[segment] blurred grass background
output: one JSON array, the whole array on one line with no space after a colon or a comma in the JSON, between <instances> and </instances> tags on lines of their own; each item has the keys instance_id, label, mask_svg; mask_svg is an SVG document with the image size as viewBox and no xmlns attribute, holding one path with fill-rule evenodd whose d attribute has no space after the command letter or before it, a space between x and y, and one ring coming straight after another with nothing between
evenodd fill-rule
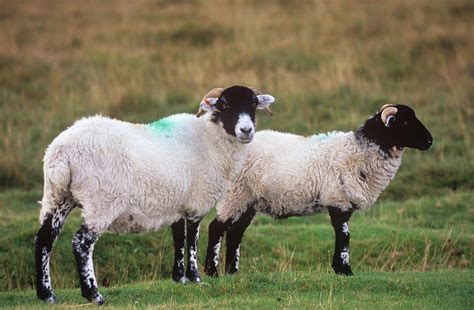
<instances>
[{"instance_id":1,"label":"blurred grass background","mask_svg":"<svg viewBox=\"0 0 474 310\"><path fill-rule=\"evenodd\" d=\"M18 1L0 1L0 187L36 188L42 183L41 161L45 147L58 133L82 116L99 113L134 122L148 122L176 112L195 112L201 98L210 88L237 84L252 85L272 94L277 98L274 118L259 115L259 129L269 128L307 134L335 129L353 130L383 104L401 102L410 104L433 133L435 145L428 153L406 151L404 166L386 194L389 198L400 199L439 191L473 188L472 159L474 154L471 142L474 130L473 82L474 72L474 41L472 37L474 6L470 0L456 1L216 1L100 1Z\"/></svg>"},{"instance_id":2,"label":"blurred grass background","mask_svg":"<svg viewBox=\"0 0 474 310\"><path fill-rule=\"evenodd\" d=\"M406 150L402 167L373 210L355 215L351 227L353 237L351 259L354 271L382 271L472 268L474 179L472 138L474 131L474 3L469 0L439 1L418 0L414 1L282 1L14 1L0 0L0 290L19 290L32 287L33 267L32 237L37 228L38 207L33 203L41 197L43 153L51 140L79 117L99 113L129 121L145 123L176 112L194 113L202 96L211 88L240 84L256 87L275 96L274 116L258 115L258 129L267 128L309 134L335 129L354 130L383 104L403 102L412 106L434 136L434 146L427 152ZM259 215L244 240L242 271L330 270L333 238L327 215L277 222ZM169 277L171 269L171 240L169 230L149 234L121 236L107 235L99 241L95 256L100 280L109 279L112 285ZM57 288L77 286L69 240L80 222L76 211L70 220L53 256L53 282ZM205 228L199 245L205 246L207 236Z\"/></svg>"}]
</instances>

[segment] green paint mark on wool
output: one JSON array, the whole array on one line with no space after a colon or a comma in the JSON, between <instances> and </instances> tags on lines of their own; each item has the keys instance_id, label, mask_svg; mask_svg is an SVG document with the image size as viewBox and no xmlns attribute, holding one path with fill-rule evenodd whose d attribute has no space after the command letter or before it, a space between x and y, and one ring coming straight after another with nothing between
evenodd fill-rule
<instances>
[{"instance_id":1,"label":"green paint mark on wool","mask_svg":"<svg viewBox=\"0 0 474 310\"><path fill-rule=\"evenodd\" d=\"M174 125L173 121L167 118L164 118L157 121L151 123L147 125L154 133L159 134L165 135L169 136L171 133L173 129Z\"/></svg>"},{"instance_id":2,"label":"green paint mark on wool","mask_svg":"<svg viewBox=\"0 0 474 310\"><path fill-rule=\"evenodd\" d=\"M328 139L342 132L338 131L329 131L331 132L316 134L311 136L310 139L314 140L316 142L320 142Z\"/></svg>"}]
</instances>

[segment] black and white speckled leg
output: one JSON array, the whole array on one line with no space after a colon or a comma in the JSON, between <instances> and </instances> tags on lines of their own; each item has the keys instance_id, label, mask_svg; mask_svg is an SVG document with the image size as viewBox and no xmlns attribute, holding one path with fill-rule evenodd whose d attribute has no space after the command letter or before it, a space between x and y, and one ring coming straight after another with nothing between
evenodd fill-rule
<instances>
[{"instance_id":1,"label":"black and white speckled leg","mask_svg":"<svg viewBox=\"0 0 474 310\"><path fill-rule=\"evenodd\" d=\"M338 208L331 207L328 208L331 220L335 233L335 248L332 265L334 271L338 274L346 275L348 276L353 275L349 262L349 248L350 232L348 223L353 211L342 211Z\"/></svg>"},{"instance_id":2,"label":"black and white speckled leg","mask_svg":"<svg viewBox=\"0 0 474 310\"><path fill-rule=\"evenodd\" d=\"M60 233L62 227L68 215L75 205L70 201L66 200L44 218L43 223L35 237L35 248L36 270L36 281L37 297L47 303L56 303L56 297L52 289L52 286L50 274L50 263L51 251L54 243Z\"/></svg>"},{"instance_id":3,"label":"black and white speckled leg","mask_svg":"<svg viewBox=\"0 0 474 310\"><path fill-rule=\"evenodd\" d=\"M205 271L208 276L217 277L218 273L219 253L222 240L224 234L231 225L231 221L230 219L225 222L221 222L216 218L210 223L209 228L209 235L208 240L207 253L205 263Z\"/></svg>"},{"instance_id":4,"label":"black and white speckled leg","mask_svg":"<svg viewBox=\"0 0 474 310\"><path fill-rule=\"evenodd\" d=\"M173 238L175 250L173 269L172 273L172 277L174 281L179 283L186 284L190 280L186 277L185 272L184 258L185 244L186 235L185 226L185 219L180 219L180 220L172 224L171 229L172 227Z\"/></svg>"},{"instance_id":5,"label":"black and white speckled leg","mask_svg":"<svg viewBox=\"0 0 474 310\"><path fill-rule=\"evenodd\" d=\"M81 290L82 296L93 303L101 305L105 303L105 300L98 290L98 286L94 271L93 260L93 252L95 244L101 234L90 229L83 223L80 228L74 236L72 240L72 247L75 258L80 281Z\"/></svg>"},{"instance_id":6,"label":"black and white speckled leg","mask_svg":"<svg viewBox=\"0 0 474 310\"><path fill-rule=\"evenodd\" d=\"M197 252L199 233L200 224L200 220L196 221L186 220L186 240L188 252L188 257L186 273L186 277L192 282L202 282L201 277L199 273L197 259Z\"/></svg>"},{"instance_id":7,"label":"black and white speckled leg","mask_svg":"<svg viewBox=\"0 0 474 310\"><path fill-rule=\"evenodd\" d=\"M240 255L240 246L243 235L245 231L255 216L256 212L253 205L249 205L249 208L241 216L230 228L227 232L226 239L226 264L225 271L229 274L233 274L238 272Z\"/></svg>"}]
</instances>

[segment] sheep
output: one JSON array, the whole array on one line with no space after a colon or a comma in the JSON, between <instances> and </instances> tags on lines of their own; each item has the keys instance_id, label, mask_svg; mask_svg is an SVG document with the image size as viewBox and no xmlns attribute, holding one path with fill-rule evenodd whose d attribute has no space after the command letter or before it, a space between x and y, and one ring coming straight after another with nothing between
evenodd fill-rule
<instances>
[{"instance_id":1,"label":"sheep","mask_svg":"<svg viewBox=\"0 0 474 310\"><path fill-rule=\"evenodd\" d=\"M417 119L413 110L405 105L384 105L381 110L368 120L355 132L334 132L306 137L267 130L258 132L251 146L245 163L239 175L231 186L228 195L217 205L217 217L209 224L209 238L205 263L205 273L210 276L217 276L221 240L226 232L226 262L225 271L230 274L238 272L241 239L246 229L258 211L278 219L328 212L335 232L335 249L331 266L337 274L349 275L353 274L349 264L349 219L354 211L370 208L394 177L401 164L402 153L405 147L426 150L432 145L432 136L422 123Z\"/></svg>"},{"instance_id":2,"label":"sheep","mask_svg":"<svg viewBox=\"0 0 474 310\"><path fill-rule=\"evenodd\" d=\"M187 220L188 248L190 252L186 274L193 281L200 279L196 264L196 244L200 220L215 204L237 174L245 159L248 143L252 141L255 130L255 109L266 109L275 100L272 96L241 86L235 86L225 89L215 89L208 94L200 105L200 109L208 113L198 118L190 114L175 114L150 124L134 124L100 116L81 119L54 139L45 152L44 161L44 193L41 201L40 222L41 226L35 238L37 297L48 303L55 303L57 299L52 289L49 267L52 247L69 213L76 207L81 209L83 222L72 241L72 245L80 281L82 296L95 304L102 304L106 301L99 292L93 266L92 256L95 243L107 229L119 233L155 230ZM173 276L178 279L185 277L183 266ZM184 245L184 225L183 232L173 240ZM185 247L180 246L180 265Z\"/></svg>"}]
</instances>

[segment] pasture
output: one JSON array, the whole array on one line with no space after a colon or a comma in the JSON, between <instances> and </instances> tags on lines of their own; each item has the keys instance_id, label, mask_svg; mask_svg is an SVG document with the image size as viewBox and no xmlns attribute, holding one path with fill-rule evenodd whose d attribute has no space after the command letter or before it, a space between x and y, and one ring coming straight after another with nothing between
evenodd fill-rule
<instances>
[{"instance_id":1,"label":"pasture","mask_svg":"<svg viewBox=\"0 0 474 310\"><path fill-rule=\"evenodd\" d=\"M106 234L98 242L94 254L97 276L108 305L124 307L230 307L413 308L472 308L474 291L473 253L474 249L474 147L474 58L474 6L470 0L442 1L154 1L0 1L0 306L14 307L43 306L34 294L34 262L33 237L38 228L38 202L42 194L42 158L49 141L79 118L99 113L131 122L147 123L173 113L183 112L196 113L201 97L210 89L238 84L256 87L275 96L274 117L258 113L258 129L269 128L306 135L335 129L354 130L385 103L405 103L412 106L434 137L434 146L426 152L405 150L401 170L371 210L354 214L351 220L351 263L355 276L350 278L333 275L330 265L334 243L333 232L327 214L276 221L259 214L244 236L240 274L213 279L204 277L204 285L176 285L171 280L173 247L170 229L144 234L118 235ZM83 305L69 241L81 222L79 211L75 209L53 251L52 276L60 306ZM199 245L201 269L207 241L207 226L214 216L213 212L204 219Z\"/></svg>"}]
</instances>

